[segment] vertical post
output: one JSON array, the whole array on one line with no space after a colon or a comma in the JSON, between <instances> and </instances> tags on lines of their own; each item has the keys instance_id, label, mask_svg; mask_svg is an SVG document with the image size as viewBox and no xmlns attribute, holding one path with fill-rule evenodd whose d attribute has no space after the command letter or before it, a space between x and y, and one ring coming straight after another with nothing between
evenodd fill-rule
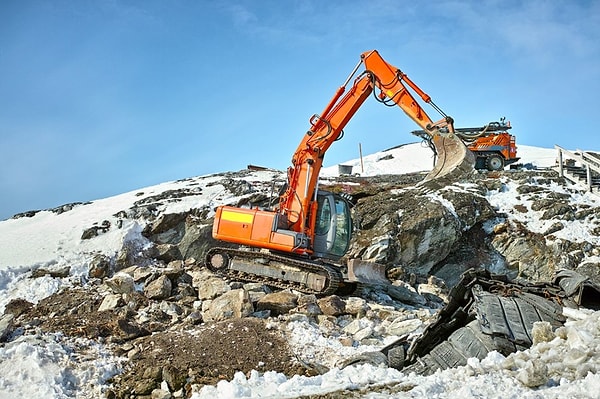
<instances>
[{"instance_id":1,"label":"vertical post","mask_svg":"<svg viewBox=\"0 0 600 399\"><path fill-rule=\"evenodd\" d=\"M564 177L563 164L562 150L559 146L558 148L559 168L559 173L560 177Z\"/></svg>"},{"instance_id":2,"label":"vertical post","mask_svg":"<svg viewBox=\"0 0 600 399\"><path fill-rule=\"evenodd\" d=\"M362 149L360 141L359 144L359 154L361 166L361 173L364 173L364 167L362 153Z\"/></svg>"},{"instance_id":3,"label":"vertical post","mask_svg":"<svg viewBox=\"0 0 600 399\"><path fill-rule=\"evenodd\" d=\"M586 167L586 175L588 191L592 192L592 181L591 170L590 166L587 162L585 163Z\"/></svg>"}]
</instances>

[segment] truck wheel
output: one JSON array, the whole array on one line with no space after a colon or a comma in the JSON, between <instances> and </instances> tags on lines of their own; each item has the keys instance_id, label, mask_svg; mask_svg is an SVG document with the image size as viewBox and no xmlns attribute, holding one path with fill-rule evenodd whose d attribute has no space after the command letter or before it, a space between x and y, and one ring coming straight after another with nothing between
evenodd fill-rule
<instances>
[{"instance_id":1,"label":"truck wheel","mask_svg":"<svg viewBox=\"0 0 600 399\"><path fill-rule=\"evenodd\" d=\"M504 161L502 157L498 155L492 155L487 158L486 162L486 166L489 171L498 171L503 169L504 167Z\"/></svg>"}]
</instances>

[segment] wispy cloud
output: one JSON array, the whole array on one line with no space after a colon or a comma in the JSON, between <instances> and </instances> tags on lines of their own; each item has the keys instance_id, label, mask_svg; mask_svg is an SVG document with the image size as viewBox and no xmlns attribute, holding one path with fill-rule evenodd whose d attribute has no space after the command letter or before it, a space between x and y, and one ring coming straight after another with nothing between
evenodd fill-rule
<instances>
[{"instance_id":1,"label":"wispy cloud","mask_svg":"<svg viewBox=\"0 0 600 399\"><path fill-rule=\"evenodd\" d=\"M470 40L483 46L487 44L495 47L499 53L512 57L512 61L528 63L534 65L546 65L558 59L573 57L581 60L591 57L597 57L599 48L597 44L600 39L600 3L593 1L561 1L533 0L524 2L489 0L468 2L449 1L441 3L440 11L454 21L456 31L471 35Z\"/></svg>"}]
</instances>

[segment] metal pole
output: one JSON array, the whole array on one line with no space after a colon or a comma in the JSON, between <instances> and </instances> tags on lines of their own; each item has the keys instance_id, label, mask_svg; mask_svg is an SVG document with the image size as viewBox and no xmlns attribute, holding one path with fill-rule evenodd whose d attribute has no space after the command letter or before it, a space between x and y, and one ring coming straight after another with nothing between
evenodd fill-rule
<instances>
[{"instance_id":1,"label":"metal pole","mask_svg":"<svg viewBox=\"0 0 600 399\"><path fill-rule=\"evenodd\" d=\"M559 173L560 177L564 177L563 167L563 163L562 150L561 148L557 146L558 150L559 166Z\"/></svg>"},{"instance_id":2,"label":"metal pole","mask_svg":"<svg viewBox=\"0 0 600 399\"><path fill-rule=\"evenodd\" d=\"M361 173L364 173L364 166L363 162L362 149L360 141L359 144L359 152L361 167Z\"/></svg>"}]
</instances>

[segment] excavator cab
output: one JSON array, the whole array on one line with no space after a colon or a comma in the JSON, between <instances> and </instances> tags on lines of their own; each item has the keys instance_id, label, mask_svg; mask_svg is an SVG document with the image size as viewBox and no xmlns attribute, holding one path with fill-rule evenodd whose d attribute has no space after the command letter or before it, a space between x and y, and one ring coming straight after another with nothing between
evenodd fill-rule
<instances>
[{"instance_id":1,"label":"excavator cab","mask_svg":"<svg viewBox=\"0 0 600 399\"><path fill-rule=\"evenodd\" d=\"M345 254L349 246L352 233L351 205L346 199L339 195L327 191L319 190L317 195L318 209L316 217L314 243L314 256L324 258L335 260L339 259Z\"/></svg>"}]
</instances>

